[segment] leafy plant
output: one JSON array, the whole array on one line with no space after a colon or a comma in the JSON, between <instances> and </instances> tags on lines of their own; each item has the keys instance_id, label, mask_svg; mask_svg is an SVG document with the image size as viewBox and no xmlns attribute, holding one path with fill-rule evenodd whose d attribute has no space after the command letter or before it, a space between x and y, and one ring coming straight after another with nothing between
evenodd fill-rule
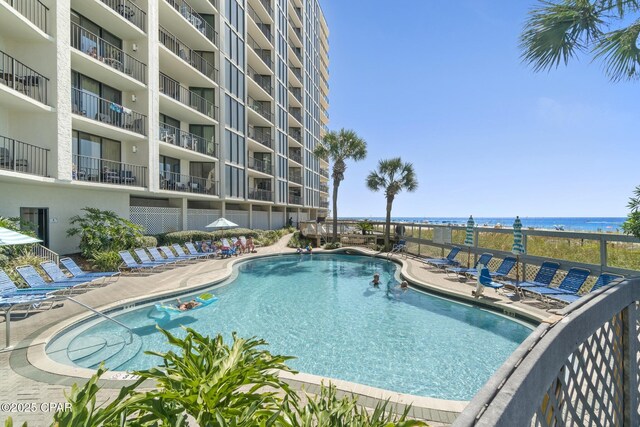
<instances>
[{"instance_id":1,"label":"leafy plant","mask_svg":"<svg viewBox=\"0 0 640 427\"><path fill-rule=\"evenodd\" d=\"M15 265L12 261L13 259L27 255L31 253L30 249L31 245L11 245L7 246L0 246L0 267L5 268L14 267ZM32 223L24 221L19 218L8 218L0 216L0 227L6 228L32 237L36 237L35 227Z\"/></svg>"},{"instance_id":2,"label":"leafy plant","mask_svg":"<svg viewBox=\"0 0 640 427\"><path fill-rule=\"evenodd\" d=\"M314 155L320 158L330 161L332 164L333 192L332 196L333 206L333 231L332 240L337 242L337 227L338 212L337 207L338 191L340 183L344 180L344 174L346 170L346 160L352 160L356 161L363 160L367 154L367 146L366 141L357 135L353 130L342 129L338 132L334 131L327 132L324 136L322 142L315 147L314 151Z\"/></svg>"},{"instance_id":3,"label":"leafy plant","mask_svg":"<svg viewBox=\"0 0 640 427\"><path fill-rule=\"evenodd\" d=\"M384 246L385 250L389 250L390 230L390 224L392 207L395 197L403 190L411 192L415 191L419 185L417 179L412 163L403 163L400 157L384 160L380 160L378 166L377 170L370 172L366 179L366 184L369 189L373 191L377 191L384 190L386 201L386 218Z\"/></svg>"},{"instance_id":4,"label":"leafy plant","mask_svg":"<svg viewBox=\"0 0 640 427\"><path fill-rule=\"evenodd\" d=\"M297 230L292 236L287 244L287 247L293 248L297 248L301 247L303 248L310 244L310 240L303 237L301 233Z\"/></svg>"},{"instance_id":5,"label":"leafy plant","mask_svg":"<svg viewBox=\"0 0 640 427\"><path fill-rule=\"evenodd\" d=\"M140 244L144 247L157 247L158 245L158 241L156 237L154 236L142 236Z\"/></svg>"},{"instance_id":6,"label":"leafy plant","mask_svg":"<svg viewBox=\"0 0 640 427\"><path fill-rule=\"evenodd\" d=\"M97 252L93 253L91 262L93 267L98 271L117 271L122 262L119 253L116 251L105 251L101 252Z\"/></svg>"},{"instance_id":7,"label":"leafy plant","mask_svg":"<svg viewBox=\"0 0 640 427\"><path fill-rule=\"evenodd\" d=\"M363 234L368 234L374 230L374 227L372 223L368 220L364 220L356 224L356 228L360 230Z\"/></svg>"},{"instance_id":8,"label":"leafy plant","mask_svg":"<svg viewBox=\"0 0 640 427\"><path fill-rule=\"evenodd\" d=\"M634 191L634 197L631 197L629 202L627 206L630 210L626 221L622 224L622 229L624 233L632 235L640 239L640 186L637 186Z\"/></svg>"},{"instance_id":9,"label":"leafy plant","mask_svg":"<svg viewBox=\"0 0 640 427\"><path fill-rule=\"evenodd\" d=\"M594 59L603 60L605 71L612 81L640 79L640 55L638 47L638 36L640 32L640 23L638 19L640 4L637 0L539 0L540 6L532 10L521 37L522 56L524 61L530 63L535 71L548 70L577 57L584 52L590 53ZM615 24L619 24L618 28L611 29Z\"/></svg>"},{"instance_id":10,"label":"leafy plant","mask_svg":"<svg viewBox=\"0 0 640 427\"><path fill-rule=\"evenodd\" d=\"M331 242L324 245L324 249L336 249L341 247L341 243L339 242Z\"/></svg>"},{"instance_id":11,"label":"leafy plant","mask_svg":"<svg viewBox=\"0 0 640 427\"><path fill-rule=\"evenodd\" d=\"M125 250L140 246L143 236L142 231L142 227L126 219L119 217L114 211L105 211L95 208L86 207L81 210L86 211L84 216L76 215L69 220L72 227L67 230L67 236L80 236L80 248L83 255L87 258L93 258L94 253L113 251Z\"/></svg>"},{"instance_id":12,"label":"leafy plant","mask_svg":"<svg viewBox=\"0 0 640 427\"><path fill-rule=\"evenodd\" d=\"M43 277L47 276L40 266L40 263L44 260L34 255L26 248L23 252L18 252L8 259L2 267L11 279L15 282L18 287L28 287L21 277L17 272L15 268L20 266L29 265L33 266Z\"/></svg>"}]
</instances>

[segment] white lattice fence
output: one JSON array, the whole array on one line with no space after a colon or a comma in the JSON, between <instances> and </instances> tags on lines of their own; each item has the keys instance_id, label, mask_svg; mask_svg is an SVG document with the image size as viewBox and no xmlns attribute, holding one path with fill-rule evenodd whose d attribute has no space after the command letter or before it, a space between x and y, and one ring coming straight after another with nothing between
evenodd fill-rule
<instances>
[{"instance_id":1,"label":"white lattice fence","mask_svg":"<svg viewBox=\"0 0 640 427\"><path fill-rule=\"evenodd\" d=\"M136 224L142 226L145 230L145 234L152 235L181 230L182 228L181 208L154 207L130 206L130 220Z\"/></svg>"},{"instance_id":2,"label":"white lattice fence","mask_svg":"<svg viewBox=\"0 0 640 427\"><path fill-rule=\"evenodd\" d=\"M194 230L207 231L206 225L210 224L217 219L221 217L221 210L205 209L187 209L187 221L189 230Z\"/></svg>"},{"instance_id":3,"label":"white lattice fence","mask_svg":"<svg viewBox=\"0 0 640 427\"><path fill-rule=\"evenodd\" d=\"M236 223L239 227L244 228L249 228L249 211L227 210L225 216L225 218L232 222Z\"/></svg>"},{"instance_id":4,"label":"white lattice fence","mask_svg":"<svg viewBox=\"0 0 640 427\"><path fill-rule=\"evenodd\" d=\"M252 214L252 228L266 230L270 229L269 220L269 213L261 211L254 211Z\"/></svg>"}]
</instances>

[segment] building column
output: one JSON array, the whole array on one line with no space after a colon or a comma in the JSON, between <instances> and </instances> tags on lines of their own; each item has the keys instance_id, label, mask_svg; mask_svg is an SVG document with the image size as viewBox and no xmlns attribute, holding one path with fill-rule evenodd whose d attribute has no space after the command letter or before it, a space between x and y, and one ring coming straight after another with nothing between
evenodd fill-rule
<instances>
[{"instance_id":1,"label":"building column","mask_svg":"<svg viewBox=\"0 0 640 427\"><path fill-rule=\"evenodd\" d=\"M55 98L56 102L52 104L56 109L57 142L55 150L51 150L52 155L50 175L64 181L72 181L72 119L71 83L70 72L71 68L70 33L70 0L59 0L54 3L55 17L55 24L50 26L54 31L56 55L55 60L56 66L50 68L55 74L51 76L55 86Z\"/></svg>"},{"instance_id":2,"label":"building column","mask_svg":"<svg viewBox=\"0 0 640 427\"><path fill-rule=\"evenodd\" d=\"M252 229L253 229L253 205L251 204L249 204L249 228Z\"/></svg>"},{"instance_id":3,"label":"building column","mask_svg":"<svg viewBox=\"0 0 640 427\"><path fill-rule=\"evenodd\" d=\"M221 205L221 209L220 211L221 213L221 217L226 217L226 202L224 201L222 201Z\"/></svg>"},{"instance_id":4,"label":"building column","mask_svg":"<svg viewBox=\"0 0 640 427\"><path fill-rule=\"evenodd\" d=\"M181 201L182 226L182 230L188 230L188 199L186 198L182 198Z\"/></svg>"},{"instance_id":5,"label":"building column","mask_svg":"<svg viewBox=\"0 0 640 427\"><path fill-rule=\"evenodd\" d=\"M159 86L160 82L159 75L160 70L159 65L159 42L158 38L159 26L159 6L157 2L148 2L147 19L148 26L147 31L148 36L147 41L147 63L148 77L147 90L148 114L147 118L148 122L148 139L147 143L148 155L148 167L149 181L148 179L149 190L153 192L158 192L160 187L159 150Z\"/></svg>"}]
</instances>

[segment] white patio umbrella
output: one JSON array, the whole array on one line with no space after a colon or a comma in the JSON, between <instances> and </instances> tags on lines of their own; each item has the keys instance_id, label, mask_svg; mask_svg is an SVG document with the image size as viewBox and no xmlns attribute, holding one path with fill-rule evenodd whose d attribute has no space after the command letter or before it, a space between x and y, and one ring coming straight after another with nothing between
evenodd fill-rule
<instances>
[{"instance_id":1,"label":"white patio umbrella","mask_svg":"<svg viewBox=\"0 0 640 427\"><path fill-rule=\"evenodd\" d=\"M206 228L211 228L215 230L225 230L240 227L236 224L222 217L207 225Z\"/></svg>"},{"instance_id":2,"label":"white patio umbrella","mask_svg":"<svg viewBox=\"0 0 640 427\"><path fill-rule=\"evenodd\" d=\"M470 216L467 222L466 227L466 237L464 243L468 248L468 254L467 267L470 268L470 249L472 245L473 247L474 241L474 230L475 222L472 216Z\"/></svg>"},{"instance_id":3,"label":"white patio umbrella","mask_svg":"<svg viewBox=\"0 0 640 427\"><path fill-rule=\"evenodd\" d=\"M38 243L42 241L42 240L20 233L6 228L0 227L0 246L8 246L26 244Z\"/></svg>"},{"instance_id":4,"label":"white patio umbrella","mask_svg":"<svg viewBox=\"0 0 640 427\"><path fill-rule=\"evenodd\" d=\"M513 231L514 239L512 249L512 253L516 255L516 285L519 281L519 255L526 253L522 241L523 241L522 226L521 219L520 221L519 216L517 216L514 222L513 227ZM523 272L523 281L524 279L524 270Z\"/></svg>"}]
</instances>

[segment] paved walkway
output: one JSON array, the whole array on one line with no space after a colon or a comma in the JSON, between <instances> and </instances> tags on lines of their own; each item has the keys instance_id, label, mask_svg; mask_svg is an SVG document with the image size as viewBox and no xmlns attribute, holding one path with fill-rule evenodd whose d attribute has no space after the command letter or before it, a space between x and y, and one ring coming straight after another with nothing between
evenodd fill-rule
<instances>
[{"instance_id":1,"label":"paved walkway","mask_svg":"<svg viewBox=\"0 0 640 427\"><path fill-rule=\"evenodd\" d=\"M88 314L86 309L67 301L63 306L30 316L22 320L13 320L11 324L11 341L14 347L11 351L0 351L0 403L15 402L30 403L35 402L39 409L33 413L17 413L9 414L0 410L0 422L10 414L18 422L27 421L30 426L41 426L50 424L52 413L40 410L41 403L65 403L64 392L73 384L82 381L91 371L52 364L44 354L44 347L51 336L65 324ZM120 278L117 282L78 296L77 300L100 310L116 307L149 295L170 295L223 280L231 274L232 266L236 261L270 254L291 253L296 251L286 247L290 234L271 246L262 248L255 254L246 254L236 258L204 261L145 276L127 275ZM379 400L388 398L398 404L400 410L407 404L413 404L412 415L429 421L431 425L448 425L465 406L465 402L450 402L404 395L345 382L338 381L338 388L361 396L359 401L370 408ZM393 257L402 261L402 274L415 285L467 299L473 299L471 292L473 287L426 268L423 263L410 257ZM535 306L512 301L489 290L481 302L497 306L509 315L519 314L526 317L541 320L547 317L549 313ZM294 377L285 376L287 380L311 393L316 391L321 378L312 375L300 374ZM100 398L106 400L116 395L118 389L126 382L113 380L104 380ZM0 324L0 345L5 346L5 326ZM357 251L375 254L370 251L353 249Z\"/></svg>"}]
</instances>

